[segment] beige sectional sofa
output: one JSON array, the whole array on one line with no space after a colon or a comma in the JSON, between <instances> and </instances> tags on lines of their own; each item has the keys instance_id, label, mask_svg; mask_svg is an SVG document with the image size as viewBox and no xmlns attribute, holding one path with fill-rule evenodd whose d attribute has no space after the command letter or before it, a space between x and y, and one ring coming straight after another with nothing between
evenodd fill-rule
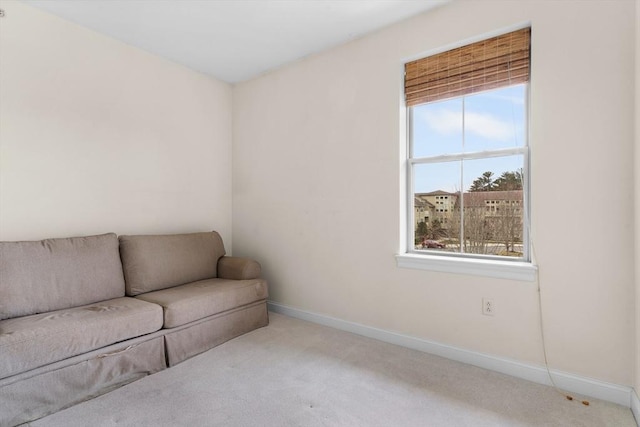
<instances>
[{"instance_id":1,"label":"beige sectional sofa","mask_svg":"<svg viewBox=\"0 0 640 427\"><path fill-rule=\"evenodd\" d=\"M127 236L106 235L25 242L0 242L0 426L12 426L39 418L173 365L237 336L268 324L266 304L267 284L260 276L261 266L254 260L226 256L222 240L216 232L173 235Z\"/></svg>"}]
</instances>

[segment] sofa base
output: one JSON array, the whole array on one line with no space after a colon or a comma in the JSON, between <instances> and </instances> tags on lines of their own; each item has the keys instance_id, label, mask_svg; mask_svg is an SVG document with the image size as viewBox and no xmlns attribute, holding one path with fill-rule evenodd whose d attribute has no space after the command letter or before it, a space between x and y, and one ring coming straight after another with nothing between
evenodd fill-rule
<instances>
[{"instance_id":1,"label":"sofa base","mask_svg":"<svg viewBox=\"0 0 640 427\"><path fill-rule=\"evenodd\" d=\"M269 325L266 300L218 314L174 329L164 329L148 335L117 344L28 372L0 380L0 427L10 427L32 421L103 394L148 375L165 369L250 331Z\"/></svg>"},{"instance_id":2,"label":"sofa base","mask_svg":"<svg viewBox=\"0 0 640 427\"><path fill-rule=\"evenodd\" d=\"M187 359L243 334L268 325L267 301L263 300L258 302L206 318L200 321L191 323L175 330L170 329L165 331L165 344L168 365L173 366Z\"/></svg>"},{"instance_id":3,"label":"sofa base","mask_svg":"<svg viewBox=\"0 0 640 427\"><path fill-rule=\"evenodd\" d=\"M67 366L59 366L49 371L43 370L30 377L13 381L9 378L0 382L0 426L13 426L40 418L73 405L100 395L138 379L166 368L166 363L162 335L144 341L134 340L130 342L123 342L92 353L84 360L72 359Z\"/></svg>"}]
</instances>

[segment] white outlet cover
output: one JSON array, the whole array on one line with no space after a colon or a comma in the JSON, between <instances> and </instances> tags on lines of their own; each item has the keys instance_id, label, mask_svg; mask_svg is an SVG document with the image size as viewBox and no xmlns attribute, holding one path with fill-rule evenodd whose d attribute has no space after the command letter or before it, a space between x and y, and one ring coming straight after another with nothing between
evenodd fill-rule
<instances>
[{"instance_id":1,"label":"white outlet cover","mask_svg":"<svg viewBox=\"0 0 640 427\"><path fill-rule=\"evenodd\" d=\"M482 314L485 315L490 316L494 316L495 312L495 305L493 299L489 298L483 298L482 301Z\"/></svg>"}]
</instances>

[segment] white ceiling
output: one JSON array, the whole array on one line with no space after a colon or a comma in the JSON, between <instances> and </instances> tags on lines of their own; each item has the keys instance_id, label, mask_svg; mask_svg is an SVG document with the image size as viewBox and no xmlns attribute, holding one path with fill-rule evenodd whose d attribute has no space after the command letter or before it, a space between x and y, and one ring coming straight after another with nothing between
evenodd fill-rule
<instances>
[{"instance_id":1,"label":"white ceiling","mask_svg":"<svg viewBox=\"0 0 640 427\"><path fill-rule=\"evenodd\" d=\"M24 0L29 4L76 23L230 83L243 81L311 54L336 46L440 5L449 0L84 0Z\"/></svg>"}]
</instances>

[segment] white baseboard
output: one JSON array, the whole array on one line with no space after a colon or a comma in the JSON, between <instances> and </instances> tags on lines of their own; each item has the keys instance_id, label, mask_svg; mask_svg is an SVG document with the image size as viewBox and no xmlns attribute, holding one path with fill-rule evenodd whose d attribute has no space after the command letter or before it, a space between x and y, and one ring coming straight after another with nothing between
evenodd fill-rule
<instances>
[{"instance_id":1,"label":"white baseboard","mask_svg":"<svg viewBox=\"0 0 640 427\"><path fill-rule=\"evenodd\" d=\"M302 310L271 301L267 303L271 311L315 323L401 346L440 356L453 360L513 376L541 384L552 385L545 367L533 365L480 353L392 332L327 316ZM637 420L640 413L640 402L635 392L631 387L614 384L551 369L551 374L558 388L566 391L615 403L632 409Z\"/></svg>"},{"instance_id":2,"label":"white baseboard","mask_svg":"<svg viewBox=\"0 0 640 427\"><path fill-rule=\"evenodd\" d=\"M634 416L636 423L636 425L640 426L640 400L637 393L635 389L631 389L631 410Z\"/></svg>"}]
</instances>

